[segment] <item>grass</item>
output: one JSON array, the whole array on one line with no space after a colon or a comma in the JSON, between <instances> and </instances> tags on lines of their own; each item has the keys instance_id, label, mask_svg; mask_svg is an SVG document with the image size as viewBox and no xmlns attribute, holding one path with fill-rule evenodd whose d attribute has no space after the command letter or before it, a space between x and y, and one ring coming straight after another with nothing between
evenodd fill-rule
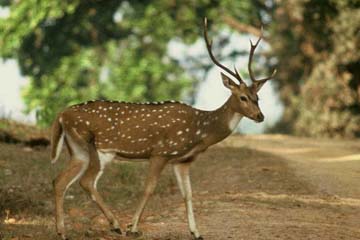
<instances>
[{"instance_id":1,"label":"grass","mask_svg":"<svg viewBox=\"0 0 360 240\"><path fill-rule=\"evenodd\" d=\"M63 154L59 160L54 166L50 162L48 148L30 149L19 144L8 144L0 143L0 239L11 239L17 235L16 231L1 231L1 225L7 219L15 219L17 224L32 225L46 226L49 227L49 220L53 222L53 210L54 212L52 181L63 168L67 161L67 154ZM108 205L117 210L129 212L129 209L133 210L141 196L143 191L146 174L147 163L130 163L123 162L110 164L105 173L98 183L98 188ZM81 188L78 183L73 185L66 194L65 205L65 209L66 213L75 209L81 209L80 212L87 212L85 217L80 217L80 219L75 215L70 221L86 223L90 224L91 215L92 216L101 214L90 199ZM155 199L163 198L161 196L173 194L176 182L169 169L166 169L156 190ZM148 207L153 208L159 207L159 201L151 201ZM31 215L31 223L27 222L29 218ZM50 232L54 232L54 229L49 229Z\"/></svg>"},{"instance_id":2,"label":"grass","mask_svg":"<svg viewBox=\"0 0 360 240\"><path fill-rule=\"evenodd\" d=\"M6 210L10 211L11 215L28 214L39 216L50 214L52 211L52 198L53 192L52 185L52 181L65 165L67 161L67 154L63 154L61 158L55 165L51 165L49 157L49 149L32 150L23 146L0 143L0 150L1 154L0 163L0 216L4 217ZM112 163L105 171L104 175L99 182L99 189L106 198L107 203L115 203L120 207L126 203L128 199L137 198L142 194L147 165L146 163L121 163ZM87 205L90 201L82 189L75 183L68 191L68 196L76 196L73 200L69 201L71 206ZM169 194L175 186L175 180L168 169L162 176L162 180L159 184L156 191L157 194Z\"/></svg>"}]
</instances>

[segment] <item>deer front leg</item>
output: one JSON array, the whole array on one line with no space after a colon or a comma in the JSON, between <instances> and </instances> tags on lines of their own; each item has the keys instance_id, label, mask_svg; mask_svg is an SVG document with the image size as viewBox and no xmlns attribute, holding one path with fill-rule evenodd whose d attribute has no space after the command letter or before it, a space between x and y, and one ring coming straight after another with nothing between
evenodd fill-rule
<instances>
[{"instance_id":1,"label":"deer front leg","mask_svg":"<svg viewBox=\"0 0 360 240\"><path fill-rule=\"evenodd\" d=\"M162 158L151 158L150 161L149 169L145 185L145 189L144 194L137 209L132 221L132 223L129 227L131 228L126 233L127 236L139 236L140 234L138 230L138 224L140 220L147 202L150 197L153 193L155 189L161 172L166 164L166 160Z\"/></svg>"},{"instance_id":2,"label":"deer front leg","mask_svg":"<svg viewBox=\"0 0 360 240\"><path fill-rule=\"evenodd\" d=\"M174 170L178 184L180 190L185 202L186 208L189 227L191 233L193 237L193 239L197 240L201 240L203 239L198 230L196 226L193 210L192 203L192 194L190 178L189 173L190 166L190 162L186 162L188 163L178 163L173 165Z\"/></svg>"}]
</instances>

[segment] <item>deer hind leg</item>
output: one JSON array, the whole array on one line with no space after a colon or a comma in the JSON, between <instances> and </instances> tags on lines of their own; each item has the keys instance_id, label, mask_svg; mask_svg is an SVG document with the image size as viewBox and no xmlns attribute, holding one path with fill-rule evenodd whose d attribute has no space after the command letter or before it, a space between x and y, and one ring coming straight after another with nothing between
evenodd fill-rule
<instances>
[{"instance_id":1,"label":"deer hind leg","mask_svg":"<svg viewBox=\"0 0 360 240\"><path fill-rule=\"evenodd\" d=\"M55 193L56 222L56 229L58 234L62 239L66 239L65 235L64 218L64 197L66 192L69 187L83 175L88 166L89 162L89 155L87 149L85 149L80 141L74 137L73 132L69 131L65 131L65 142L68 149L71 157L70 161L68 165L57 177L53 182Z\"/></svg>"},{"instance_id":2,"label":"deer hind leg","mask_svg":"<svg viewBox=\"0 0 360 240\"><path fill-rule=\"evenodd\" d=\"M113 213L112 213L110 209L105 203L103 199L97 190L97 183L103 172L105 165L113 159L114 154L110 153L102 154L103 153L98 154L95 147L91 144L89 144L89 151L90 159L89 166L80 180L80 184L82 188L86 191L101 210L109 222L111 226L111 230L117 233L122 234L120 229L119 224Z\"/></svg>"},{"instance_id":3,"label":"deer hind leg","mask_svg":"<svg viewBox=\"0 0 360 240\"><path fill-rule=\"evenodd\" d=\"M77 179L79 179L84 172L87 166L87 162L83 160L72 157L70 161L68 166L61 172L53 182L55 193L55 197L56 219L56 229L58 234L62 239L66 239L65 235L64 216L64 197L67 190Z\"/></svg>"},{"instance_id":4,"label":"deer hind leg","mask_svg":"<svg viewBox=\"0 0 360 240\"><path fill-rule=\"evenodd\" d=\"M186 207L187 215L188 222L190 231L194 239L198 240L202 240L203 239L199 233L199 232L196 226L195 219L193 211L192 202L192 194L190 178L189 174L190 164L192 162L188 162L184 163L178 163L173 165L173 167L176 177L180 191L184 199Z\"/></svg>"},{"instance_id":5,"label":"deer hind leg","mask_svg":"<svg viewBox=\"0 0 360 240\"><path fill-rule=\"evenodd\" d=\"M128 226L131 228L125 233L129 236L139 236L140 234L138 230L138 224L140 220L143 213L145 207L150 197L153 193L155 189L160 175L163 169L166 164L166 160L162 158L151 158L150 161L149 169L145 185L145 190L142 198L134 216L132 220L132 224Z\"/></svg>"}]
</instances>

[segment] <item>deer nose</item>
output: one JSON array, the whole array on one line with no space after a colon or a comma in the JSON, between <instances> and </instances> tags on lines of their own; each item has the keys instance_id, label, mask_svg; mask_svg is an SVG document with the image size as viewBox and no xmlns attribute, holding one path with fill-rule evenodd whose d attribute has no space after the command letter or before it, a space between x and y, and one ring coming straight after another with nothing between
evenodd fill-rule
<instances>
[{"instance_id":1,"label":"deer nose","mask_svg":"<svg viewBox=\"0 0 360 240\"><path fill-rule=\"evenodd\" d=\"M256 119L258 122L262 122L264 120L264 116L261 112L257 114Z\"/></svg>"}]
</instances>

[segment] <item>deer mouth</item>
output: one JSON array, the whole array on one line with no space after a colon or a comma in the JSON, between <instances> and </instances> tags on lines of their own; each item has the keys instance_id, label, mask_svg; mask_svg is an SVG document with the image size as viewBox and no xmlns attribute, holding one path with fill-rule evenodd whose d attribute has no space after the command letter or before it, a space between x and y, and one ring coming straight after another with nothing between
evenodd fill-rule
<instances>
[{"instance_id":1,"label":"deer mouth","mask_svg":"<svg viewBox=\"0 0 360 240\"><path fill-rule=\"evenodd\" d=\"M251 119L257 123L260 123L264 121L264 115L261 113L260 113L256 115L249 118Z\"/></svg>"}]
</instances>

